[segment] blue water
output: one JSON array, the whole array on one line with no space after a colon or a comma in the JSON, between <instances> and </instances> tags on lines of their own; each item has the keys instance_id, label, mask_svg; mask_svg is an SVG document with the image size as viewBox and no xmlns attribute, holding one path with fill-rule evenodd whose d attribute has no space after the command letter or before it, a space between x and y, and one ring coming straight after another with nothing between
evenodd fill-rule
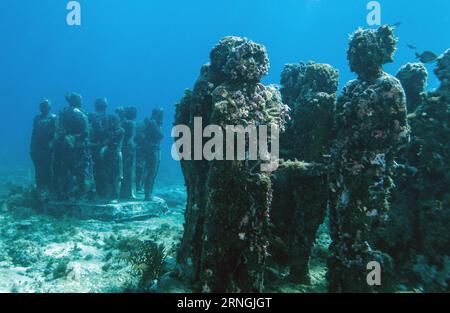
<instances>
[{"instance_id":1,"label":"blue water","mask_svg":"<svg viewBox=\"0 0 450 313\"><path fill-rule=\"evenodd\" d=\"M36 114L38 101L43 97L53 99L55 113L65 106L64 94L70 90L83 94L85 109L92 110L96 97L108 96L111 111L118 105L136 105L142 118L149 115L153 107L160 106L166 109L165 140L163 150L162 176L168 179L180 177L179 166L170 158L170 133L175 103L183 94L184 89L192 87L202 64L208 61L209 51L221 37L228 35L244 36L266 45L271 62L271 70L264 83L278 83L284 63L313 60L331 64L339 69L341 85L355 76L347 69L346 52L348 35L358 27L366 27L367 0L189 0L80 0L82 8L82 27L69 27L66 23L66 0L1 0L0 7L0 159L2 167L29 166L28 148L32 118ZM403 22L397 33L401 40L395 62L385 68L394 75L401 65L414 59L414 52L405 46L410 43L424 50L431 50L439 54L450 46L450 0L413 1L409 0L381 0L383 23ZM432 75L429 84L430 88L437 87L437 79Z\"/></svg>"}]
</instances>

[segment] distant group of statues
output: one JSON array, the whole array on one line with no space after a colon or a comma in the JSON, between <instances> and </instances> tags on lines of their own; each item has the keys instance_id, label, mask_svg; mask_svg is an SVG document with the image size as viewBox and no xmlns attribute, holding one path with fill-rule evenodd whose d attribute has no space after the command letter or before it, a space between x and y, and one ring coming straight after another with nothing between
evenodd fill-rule
<instances>
[{"instance_id":1,"label":"distant group of statues","mask_svg":"<svg viewBox=\"0 0 450 313\"><path fill-rule=\"evenodd\" d=\"M34 120L30 151L35 168L36 187L40 191L47 192L59 200L84 201L104 200L111 201L136 199L138 192L143 192L147 201L151 199L160 161L160 144L163 137L162 125L163 119L163 110L158 108L153 110L151 118L147 118L141 123L136 122L137 110L134 106L117 108L114 114L107 114L108 101L104 98L97 99L95 103L95 113L86 113L82 107L82 96L75 93L66 94L68 105L57 115L51 113L52 104L48 99L40 102L40 113Z\"/></svg>"}]
</instances>

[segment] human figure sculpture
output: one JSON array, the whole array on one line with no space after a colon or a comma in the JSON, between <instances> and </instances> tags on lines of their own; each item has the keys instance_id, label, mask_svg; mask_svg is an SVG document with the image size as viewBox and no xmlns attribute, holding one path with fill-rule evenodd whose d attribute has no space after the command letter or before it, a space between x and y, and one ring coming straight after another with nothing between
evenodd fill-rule
<instances>
[{"instance_id":1,"label":"human figure sculpture","mask_svg":"<svg viewBox=\"0 0 450 313\"><path fill-rule=\"evenodd\" d=\"M153 192L155 181L159 168L161 156L160 145L163 138L163 131L162 127L163 119L163 110L158 108L153 110L151 119L145 119L143 125L141 142L139 143L142 145L139 149L142 154L142 172L140 175L144 191L145 200L150 201Z\"/></svg>"},{"instance_id":2,"label":"human figure sculpture","mask_svg":"<svg viewBox=\"0 0 450 313\"><path fill-rule=\"evenodd\" d=\"M106 112L108 105L107 98L101 98L96 100L95 105L95 113L89 115L89 121L91 126L90 139L91 151L93 162L93 171L95 180L97 195L100 198L106 198L106 175L107 169L104 162L104 154L108 139L108 135L109 119L111 118Z\"/></svg>"},{"instance_id":3,"label":"human figure sculpture","mask_svg":"<svg viewBox=\"0 0 450 313\"><path fill-rule=\"evenodd\" d=\"M282 93L284 102L290 105L291 111L291 120L287 123L286 132L282 134L280 141L281 158L292 161L296 160L325 167L329 161L327 157L331 148L333 129L333 115L335 107L338 85L338 71L329 65L310 62L306 64L292 64L286 65L282 75ZM288 280L299 283L309 283L309 261L313 244L319 227L324 221L326 210L328 206L328 181L326 171L313 176L297 170L288 170L274 172L274 194L272 207L273 239L270 253L275 264L281 266L287 266L289 273Z\"/></svg>"},{"instance_id":4,"label":"human figure sculpture","mask_svg":"<svg viewBox=\"0 0 450 313\"><path fill-rule=\"evenodd\" d=\"M424 94L426 90L427 81L428 77L428 71L423 63L407 63L406 65L402 66L396 76L400 81L406 93L407 107L409 113L413 113L422 103Z\"/></svg>"},{"instance_id":5,"label":"human figure sculpture","mask_svg":"<svg viewBox=\"0 0 450 313\"><path fill-rule=\"evenodd\" d=\"M30 149L30 153L35 169L35 176L36 186L38 190L47 191L53 191L53 168L54 150L56 134L57 120L56 115L51 114L51 109L52 103L46 99L41 101L40 106L40 114L34 118Z\"/></svg>"},{"instance_id":6,"label":"human figure sculpture","mask_svg":"<svg viewBox=\"0 0 450 313\"><path fill-rule=\"evenodd\" d=\"M108 119L108 125L107 129L108 139L103 152L104 165L106 169L106 198L114 201L118 201L120 197L122 180L123 180L123 159L122 150L125 130L122 127L121 122L119 117L115 115L111 115Z\"/></svg>"},{"instance_id":7,"label":"human figure sculpture","mask_svg":"<svg viewBox=\"0 0 450 313\"><path fill-rule=\"evenodd\" d=\"M368 292L376 290L377 286L371 286L367 283L368 267L371 262L377 262L383 270L383 286L378 288L390 288L389 279L392 275L392 258L377 247L374 239L383 223L388 217L390 192L393 186L392 175L394 160L400 147L408 142L409 138L405 93L399 81L383 71L382 65L392 61L397 42L393 33L394 28L383 26L376 30L358 30L351 36L348 57L351 70L358 75L358 79L349 82L344 88L343 94L338 101L335 117L336 138L332 148L333 170L330 186L332 197L330 220L332 243L330 249L329 269L328 276L330 292Z\"/></svg>"},{"instance_id":8,"label":"human figure sculpture","mask_svg":"<svg viewBox=\"0 0 450 313\"><path fill-rule=\"evenodd\" d=\"M82 109L82 96L73 92L65 96L69 106L63 109L59 116L59 122L57 134L57 142L55 160L55 175L59 198L66 200L91 200L95 198L95 187L91 155L89 147L89 127L88 116Z\"/></svg>"},{"instance_id":9,"label":"human figure sculpture","mask_svg":"<svg viewBox=\"0 0 450 313\"><path fill-rule=\"evenodd\" d=\"M137 116L137 109L134 107L126 107L124 114L124 118L122 122L122 127L124 130L124 138L122 151L123 157L123 179L121 189L121 199L134 199L136 196L136 146L135 142L136 124L135 120Z\"/></svg>"},{"instance_id":10,"label":"human figure sculpture","mask_svg":"<svg viewBox=\"0 0 450 313\"><path fill-rule=\"evenodd\" d=\"M264 287L264 274L267 255L270 202L272 192L270 173L261 171L257 161L230 161L212 160L209 164L199 161L182 160L182 165L188 191L185 231L178 258L185 272L198 283L197 288L204 292L261 292ZM266 87L259 82L267 74L269 63L265 47L244 38L236 37L226 37L221 40L211 52L211 64L202 68L201 76L192 92L187 92L177 107L176 122L191 126L194 117L203 117L205 123L223 126L248 124L259 125L269 125L276 124L280 129L283 123L281 116L282 106L280 92L273 86Z\"/></svg>"},{"instance_id":11,"label":"human figure sculpture","mask_svg":"<svg viewBox=\"0 0 450 313\"><path fill-rule=\"evenodd\" d=\"M450 235L447 230L450 223L450 202L449 191L450 177L448 173L450 161L450 68L450 48L438 58L434 72L441 83L439 88L423 94L421 103L413 113L409 115L409 121L411 128L411 142L406 148L402 150L400 183L395 193L396 201L392 211L395 215L391 218L385 232L383 232L383 242L395 258L397 269L407 271L419 268L433 270L434 274L426 277L422 275L418 277L426 292L449 292L449 286L446 277L450 252Z\"/></svg>"}]
</instances>

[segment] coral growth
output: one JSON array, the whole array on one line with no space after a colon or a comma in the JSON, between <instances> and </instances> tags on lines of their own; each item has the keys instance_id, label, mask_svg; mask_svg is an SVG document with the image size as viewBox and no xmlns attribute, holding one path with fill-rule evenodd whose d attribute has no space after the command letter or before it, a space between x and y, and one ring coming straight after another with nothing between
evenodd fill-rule
<instances>
[{"instance_id":1,"label":"coral growth","mask_svg":"<svg viewBox=\"0 0 450 313\"><path fill-rule=\"evenodd\" d=\"M211 62L212 78L215 83L221 83L226 81L232 83L257 83L268 73L269 67L269 61L265 47L259 44L253 42L245 38L235 37L225 37L215 46L211 52Z\"/></svg>"},{"instance_id":2,"label":"coral growth","mask_svg":"<svg viewBox=\"0 0 450 313\"><path fill-rule=\"evenodd\" d=\"M160 245L152 241L143 241L137 240L132 243L131 248L126 255L125 259L131 266L133 271L139 278L138 286L140 291L149 291L158 281L161 277L163 273L166 256L164 245L160 244Z\"/></svg>"}]
</instances>

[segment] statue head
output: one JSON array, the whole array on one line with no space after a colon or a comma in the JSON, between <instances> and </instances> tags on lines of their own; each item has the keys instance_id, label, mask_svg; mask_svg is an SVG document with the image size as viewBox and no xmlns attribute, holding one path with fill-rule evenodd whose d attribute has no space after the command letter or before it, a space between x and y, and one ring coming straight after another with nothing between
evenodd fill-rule
<instances>
[{"instance_id":1,"label":"statue head","mask_svg":"<svg viewBox=\"0 0 450 313\"><path fill-rule=\"evenodd\" d=\"M437 61L437 65L434 71L436 75L441 82L441 89L443 88L447 88L447 91L450 86L450 49L448 49L439 57Z\"/></svg>"},{"instance_id":2,"label":"statue head","mask_svg":"<svg viewBox=\"0 0 450 313\"><path fill-rule=\"evenodd\" d=\"M133 106L129 106L124 109L124 117L128 120L135 120L137 117L137 108Z\"/></svg>"},{"instance_id":3,"label":"statue head","mask_svg":"<svg viewBox=\"0 0 450 313\"><path fill-rule=\"evenodd\" d=\"M40 103L39 108L40 106L40 112L44 115L46 115L50 113L52 105L51 101L47 99L43 99Z\"/></svg>"},{"instance_id":4,"label":"statue head","mask_svg":"<svg viewBox=\"0 0 450 313\"><path fill-rule=\"evenodd\" d=\"M66 101L68 102L71 107L76 108L81 108L82 104L82 97L80 94L76 93L70 93L65 96Z\"/></svg>"},{"instance_id":5,"label":"statue head","mask_svg":"<svg viewBox=\"0 0 450 313\"><path fill-rule=\"evenodd\" d=\"M120 120L123 120L125 117L125 108L121 106L119 107L117 107L115 111L116 115L118 116Z\"/></svg>"},{"instance_id":6,"label":"statue head","mask_svg":"<svg viewBox=\"0 0 450 313\"><path fill-rule=\"evenodd\" d=\"M96 100L95 105L95 109L97 113L105 113L108 106L108 102L106 98L100 98Z\"/></svg>"},{"instance_id":7,"label":"statue head","mask_svg":"<svg viewBox=\"0 0 450 313\"><path fill-rule=\"evenodd\" d=\"M266 49L263 45L256 43L245 38L237 37L225 37L214 47L210 54L211 62L211 72L213 80L218 83L228 82L233 83L258 83L268 73L269 67L269 61Z\"/></svg>"},{"instance_id":8,"label":"statue head","mask_svg":"<svg viewBox=\"0 0 450 313\"><path fill-rule=\"evenodd\" d=\"M152 118L158 125L162 125L163 121L164 110L161 108L155 108L152 112Z\"/></svg>"},{"instance_id":9,"label":"statue head","mask_svg":"<svg viewBox=\"0 0 450 313\"><path fill-rule=\"evenodd\" d=\"M350 40L349 48L347 52L347 56L350 66L351 71L356 73L361 80L370 80L379 77L383 71L382 66L387 63L393 62L393 56L396 49L397 41L394 35L394 28L390 26L381 26L378 30L370 29L358 29L355 33L351 35Z\"/></svg>"},{"instance_id":10,"label":"statue head","mask_svg":"<svg viewBox=\"0 0 450 313\"><path fill-rule=\"evenodd\" d=\"M408 111L415 111L417 107L422 101L422 93L426 92L426 88L428 77L428 72L426 68L423 63L408 63L402 66L396 76L400 81L405 92L407 97Z\"/></svg>"},{"instance_id":11,"label":"statue head","mask_svg":"<svg viewBox=\"0 0 450 313\"><path fill-rule=\"evenodd\" d=\"M326 93L331 94L337 93L338 89L339 72L331 66L327 64L316 63L314 62L309 62L306 67L302 83L304 88L306 86L308 91L317 92L322 92Z\"/></svg>"}]
</instances>

